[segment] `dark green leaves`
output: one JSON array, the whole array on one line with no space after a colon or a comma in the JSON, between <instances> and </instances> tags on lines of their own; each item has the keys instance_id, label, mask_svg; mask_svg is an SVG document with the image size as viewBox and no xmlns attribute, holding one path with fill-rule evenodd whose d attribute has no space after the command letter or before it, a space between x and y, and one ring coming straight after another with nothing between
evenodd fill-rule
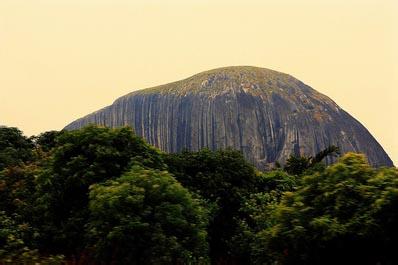
<instances>
[{"instance_id":1,"label":"dark green leaves","mask_svg":"<svg viewBox=\"0 0 398 265\"><path fill-rule=\"evenodd\" d=\"M90 204L91 220L88 227L88 235L99 263L127 264L176 264L205 263L207 259L206 225L207 221L206 210L167 172L145 169L135 165L131 170L118 179L108 181L103 184L93 185L90 189Z\"/></svg>"},{"instance_id":2,"label":"dark green leaves","mask_svg":"<svg viewBox=\"0 0 398 265\"><path fill-rule=\"evenodd\" d=\"M396 169L384 169L376 170L370 167L363 155L353 154L347 154L337 163L320 172L303 177L302 182L295 191L285 193L281 201L269 215L275 222L257 233L258 240L263 243L263 252L260 252L256 245L256 260L264 262L263 257L271 258L283 264L373 264L396 261L398 260L391 247L393 242L397 243L397 234L393 228L398 225L398 221L396 212L398 189L398 173Z\"/></svg>"},{"instance_id":3,"label":"dark green leaves","mask_svg":"<svg viewBox=\"0 0 398 265\"><path fill-rule=\"evenodd\" d=\"M33 142L22 134L22 133L19 129L11 127L0 127L0 171L8 166L14 166L19 165L25 162L33 160L33 154L32 150L33 146Z\"/></svg>"}]
</instances>

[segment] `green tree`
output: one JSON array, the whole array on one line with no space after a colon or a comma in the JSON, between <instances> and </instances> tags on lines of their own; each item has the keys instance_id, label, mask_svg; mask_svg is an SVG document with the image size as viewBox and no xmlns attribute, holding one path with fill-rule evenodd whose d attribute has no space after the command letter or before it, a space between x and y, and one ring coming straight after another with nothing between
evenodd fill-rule
<instances>
[{"instance_id":1,"label":"green tree","mask_svg":"<svg viewBox=\"0 0 398 265\"><path fill-rule=\"evenodd\" d=\"M143 167L135 166L118 179L108 181L102 184L96 184L90 187L90 202L91 220L88 227L90 239L93 243L93 250L96 255L98 265L99 264L207 264L207 248L206 235L207 215L205 210L200 204L198 200L193 198L188 191L184 188L168 172L141 168Z\"/></svg>"},{"instance_id":2,"label":"green tree","mask_svg":"<svg viewBox=\"0 0 398 265\"><path fill-rule=\"evenodd\" d=\"M165 155L165 159L170 171L183 186L200 195L205 199L216 205L209 227L209 238L211 259L213 263L228 263L244 261L245 257L238 256L234 251L234 243L231 239L237 233L237 229L239 229L238 220L242 218L240 210L244 197L257 190L259 182L259 174L252 165L248 163L240 152L229 149L225 150L211 151L206 148L198 152L190 152L186 151L176 154L169 154Z\"/></svg>"},{"instance_id":3,"label":"green tree","mask_svg":"<svg viewBox=\"0 0 398 265\"><path fill-rule=\"evenodd\" d=\"M378 248L379 259L381 264L398 264L398 256L397 252L398 240L398 181L398 168L379 168L373 178L368 181L372 188L373 202L370 209L370 214L378 228L374 234L376 240L374 241L379 243Z\"/></svg>"},{"instance_id":4,"label":"green tree","mask_svg":"<svg viewBox=\"0 0 398 265\"><path fill-rule=\"evenodd\" d=\"M240 210L242 218L238 220L240 228L234 237L233 240L235 247L235 251L241 255L246 257L244 264L258 264L256 262L258 254L262 257L264 257L264 250L258 247L262 244L260 232L276 224L275 218L272 216L276 207L277 207L283 196L284 192L290 192L296 190L301 180L296 176L292 176L279 169L273 171L265 172L260 175L259 187L258 192L252 193L247 198L242 198L243 202Z\"/></svg>"},{"instance_id":5,"label":"green tree","mask_svg":"<svg viewBox=\"0 0 398 265\"><path fill-rule=\"evenodd\" d=\"M33 145L32 141L28 138L24 136L22 132L18 129L13 127L0 127L0 171L9 166L14 166L19 165L25 162L33 160L33 152L32 154Z\"/></svg>"},{"instance_id":6,"label":"green tree","mask_svg":"<svg viewBox=\"0 0 398 265\"><path fill-rule=\"evenodd\" d=\"M61 136L64 132L65 131L47 131L31 138L36 146L36 147L41 148L41 150L45 152L49 152L52 149L57 146L57 138Z\"/></svg>"},{"instance_id":7,"label":"green tree","mask_svg":"<svg viewBox=\"0 0 398 265\"><path fill-rule=\"evenodd\" d=\"M294 175L298 175L307 174L316 171L320 171L324 170L325 166L321 163L326 157L331 156L337 157L340 153L338 146L331 145L318 153L314 156L298 156L292 155L288 158L284 167L284 170L290 174Z\"/></svg>"},{"instance_id":8,"label":"green tree","mask_svg":"<svg viewBox=\"0 0 398 265\"><path fill-rule=\"evenodd\" d=\"M50 264L54 265L63 263L63 255L51 256L40 256L39 252L35 249L30 248L26 241L32 241L32 227L26 223L19 223L14 219L20 219L15 213L12 217L7 215L4 211L0 211L0 264Z\"/></svg>"},{"instance_id":9,"label":"green tree","mask_svg":"<svg viewBox=\"0 0 398 265\"><path fill-rule=\"evenodd\" d=\"M32 163L30 164L15 166L10 166L2 171L0 174L0 210L4 211L8 214L16 214L30 223L32 220L32 205L34 204L36 192L36 179L40 172L40 168L36 164Z\"/></svg>"},{"instance_id":10,"label":"green tree","mask_svg":"<svg viewBox=\"0 0 398 265\"><path fill-rule=\"evenodd\" d=\"M350 153L342 157L339 162L329 167L324 171L303 177L302 184L296 191L284 193L281 203L274 207L270 214L270 225L257 233L253 251L255 255L255 263L302 264L396 264L398 260L395 249L392 244L397 242L397 234L396 229L398 222L396 211L398 190L398 173L396 169L373 170L362 155Z\"/></svg>"},{"instance_id":11,"label":"green tree","mask_svg":"<svg viewBox=\"0 0 398 265\"><path fill-rule=\"evenodd\" d=\"M42 247L56 253L62 251L69 255L79 255L84 245L84 227L88 218L88 189L90 185L102 182L109 179L118 177L129 168L130 163L137 163L147 167L163 169L164 167L159 151L145 143L143 139L135 135L130 128L111 129L103 127L89 126L82 129L62 133L57 139L57 144L48 160L44 165L45 169L39 178L38 199L36 204L37 222L41 229L42 241Z\"/></svg>"}]
</instances>

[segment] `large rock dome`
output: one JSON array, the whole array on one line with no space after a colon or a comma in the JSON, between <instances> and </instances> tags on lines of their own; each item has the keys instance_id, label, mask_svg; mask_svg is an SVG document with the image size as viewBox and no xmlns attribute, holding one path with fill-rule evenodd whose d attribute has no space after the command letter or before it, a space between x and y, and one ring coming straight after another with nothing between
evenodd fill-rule
<instances>
[{"instance_id":1,"label":"large rock dome","mask_svg":"<svg viewBox=\"0 0 398 265\"><path fill-rule=\"evenodd\" d=\"M318 92L290 75L263 68L242 66L238 67L227 67L203 72L183 80L151 88L135 91L118 99L111 105L77 120L65 127L69 130L76 129L89 124L94 124L115 127L130 125L138 135L142 136L151 144L167 152L176 152L183 149L196 150L203 148L217 149L230 147L241 150L247 159L261 169L265 169L277 161L283 163L290 154L312 155L332 144L339 146L342 152L352 151L365 153L370 163L376 166L391 166L392 162L383 149L362 124L342 109L328 97Z\"/></svg>"}]
</instances>

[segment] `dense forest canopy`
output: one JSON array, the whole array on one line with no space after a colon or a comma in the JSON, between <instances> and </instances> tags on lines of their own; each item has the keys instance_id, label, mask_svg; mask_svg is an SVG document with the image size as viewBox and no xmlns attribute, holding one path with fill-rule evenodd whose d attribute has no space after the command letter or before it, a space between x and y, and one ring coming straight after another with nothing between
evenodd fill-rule
<instances>
[{"instance_id":1,"label":"dense forest canopy","mask_svg":"<svg viewBox=\"0 0 398 265\"><path fill-rule=\"evenodd\" d=\"M50 131L27 139L18 128L0 127L0 264L398 264L398 170L394 168L372 168L363 155L352 153L342 155L334 164L327 166L322 162L326 156L339 156L339 149L331 145L314 157L290 157L284 165L276 165L272 171L260 172L245 160L240 152L231 149L212 151L206 149L196 152L185 151L173 154L164 153L149 145L129 128L110 129L102 127L90 126L74 131Z\"/></svg>"}]
</instances>

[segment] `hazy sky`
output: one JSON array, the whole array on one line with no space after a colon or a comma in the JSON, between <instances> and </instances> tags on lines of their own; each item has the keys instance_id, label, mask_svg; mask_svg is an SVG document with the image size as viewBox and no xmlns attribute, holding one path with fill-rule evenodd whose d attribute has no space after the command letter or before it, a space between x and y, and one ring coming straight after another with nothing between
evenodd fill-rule
<instances>
[{"instance_id":1,"label":"hazy sky","mask_svg":"<svg viewBox=\"0 0 398 265\"><path fill-rule=\"evenodd\" d=\"M223 66L238 65L250 65L268 68L291 74L334 100L342 107L363 123L382 145L397 165L398 161L398 110L398 0L308 0L238 1L228 0L188 1L144 0L140 1L110 0L0 0L0 124L19 127L28 135L54 129L58 130L75 119L112 103L114 99L134 90L181 79L201 71Z\"/></svg>"}]
</instances>

